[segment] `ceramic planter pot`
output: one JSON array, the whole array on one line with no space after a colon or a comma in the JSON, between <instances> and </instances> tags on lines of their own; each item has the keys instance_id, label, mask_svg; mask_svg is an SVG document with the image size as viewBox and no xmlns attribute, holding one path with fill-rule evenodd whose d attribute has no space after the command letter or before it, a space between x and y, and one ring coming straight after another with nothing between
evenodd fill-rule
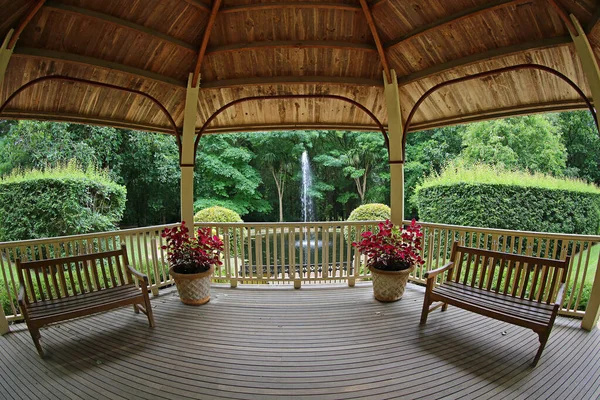
<instances>
[{"instance_id":1,"label":"ceramic planter pot","mask_svg":"<svg viewBox=\"0 0 600 400\"><path fill-rule=\"evenodd\" d=\"M174 280L182 303L189 305L201 305L207 303L210 299L210 286L211 280L214 270L214 266L211 266L210 269L204 272L191 274L184 274L175 272L174 267L170 267L169 272Z\"/></svg>"},{"instance_id":2,"label":"ceramic planter pot","mask_svg":"<svg viewBox=\"0 0 600 400\"><path fill-rule=\"evenodd\" d=\"M385 302L393 302L401 299L404 293L405 289L410 273L415 270L415 265L405 270L399 271L386 271L375 268L369 267L372 275L373 283L374 296L378 301Z\"/></svg>"}]
</instances>

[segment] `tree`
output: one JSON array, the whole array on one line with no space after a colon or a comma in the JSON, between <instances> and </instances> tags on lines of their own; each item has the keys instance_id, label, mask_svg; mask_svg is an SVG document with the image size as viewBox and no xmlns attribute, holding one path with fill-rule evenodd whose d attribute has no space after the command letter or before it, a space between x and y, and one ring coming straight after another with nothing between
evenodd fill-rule
<instances>
[{"instance_id":1,"label":"tree","mask_svg":"<svg viewBox=\"0 0 600 400\"><path fill-rule=\"evenodd\" d=\"M590 112L586 111L576 111L557 114L556 123L559 129L562 133L562 140L564 145L568 151L566 164L567 166L567 174L571 176L582 178L600 185L600 140L597 128Z\"/></svg>"},{"instance_id":2,"label":"tree","mask_svg":"<svg viewBox=\"0 0 600 400\"><path fill-rule=\"evenodd\" d=\"M245 215L251 212L268 212L271 208L270 204L263 198L259 188L262 182L261 177L257 170L250 164L255 155L252 151L243 145L243 137L231 135L212 135L201 138L196 161L195 188L195 211L217 205L222 206L235 211L241 215Z\"/></svg>"},{"instance_id":3,"label":"tree","mask_svg":"<svg viewBox=\"0 0 600 400\"><path fill-rule=\"evenodd\" d=\"M320 155L314 158L315 162L319 163L326 167L340 168L345 176L352 179L361 204L364 204L367 196L369 178L373 178L376 174L382 172L382 167L383 163L387 158L387 151L382 137L376 133L355 132L341 131L335 131L332 136L331 140L334 146L328 153Z\"/></svg>"},{"instance_id":4,"label":"tree","mask_svg":"<svg viewBox=\"0 0 600 400\"><path fill-rule=\"evenodd\" d=\"M532 115L523 117L503 119L477 123L468 125L463 137L463 143L465 147L461 155L463 159L470 163L482 162L492 164L502 164L507 167L512 168L526 169L531 171L549 173L556 175L563 175L566 165L566 149L561 140L560 132L548 116L538 115Z\"/></svg>"},{"instance_id":5,"label":"tree","mask_svg":"<svg viewBox=\"0 0 600 400\"><path fill-rule=\"evenodd\" d=\"M294 174L298 169L298 161L303 153L310 144L310 140L316 135L308 135L303 132L289 131L264 133L263 132L248 134L244 137L252 144L252 149L256 155L256 164L258 164L260 170L266 169L272 177L276 187L278 200L279 212L279 221L284 222L283 203L283 199L287 182L293 178Z\"/></svg>"}]
</instances>

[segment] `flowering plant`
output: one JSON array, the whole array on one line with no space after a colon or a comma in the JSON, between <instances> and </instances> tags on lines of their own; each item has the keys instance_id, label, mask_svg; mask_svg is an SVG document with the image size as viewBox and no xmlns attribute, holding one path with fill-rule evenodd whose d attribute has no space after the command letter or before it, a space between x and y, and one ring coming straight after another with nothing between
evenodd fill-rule
<instances>
[{"instance_id":1,"label":"flowering plant","mask_svg":"<svg viewBox=\"0 0 600 400\"><path fill-rule=\"evenodd\" d=\"M410 225L402 229L394 225L388 220L378 224L379 230L376 234L370 231L362 233L362 241L352 243L361 253L367 256L367 266L382 270L391 271L399 271L407 269L414 265L420 265L425 264L419 253L422 249L422 237L421 226L413 219Z\"/></svg>"},{"instance_id":2,"label":"flowering plant","mask_svg":"<svg viewBox=\"0 0 600 400\"><path fill-rule=\"evenodd\" d=\"M223 243L217 235L212 236L210 228L202 228L198 229L196 238L190 238L187 227L184 220L179 227L169 228L164 229L161 235L168 242L162 248L167 250L168 261L177 273L199 273L209 270L212 264L223 265L218 256L223 250Z\"/></svg>"}]
</instances>

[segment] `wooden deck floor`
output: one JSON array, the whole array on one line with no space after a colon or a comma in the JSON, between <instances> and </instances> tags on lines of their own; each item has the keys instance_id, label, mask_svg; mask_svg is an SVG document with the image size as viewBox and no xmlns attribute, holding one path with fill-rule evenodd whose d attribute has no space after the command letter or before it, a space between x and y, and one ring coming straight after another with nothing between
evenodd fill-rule
<instances>
[{"instance_id":1,"label":"wooden deck floor","mask_svg":"<svg viewBox=\"0 0 600 400\"><path fill-rule=\"evenodd\" d=\"M579 320L559 318L542 359L536 370L529 367L538 346L537 337L533 332L450 307L447 313L434 312L423 329L418 325L423 293L422 288L411 284L401 302L384 304L373 301L371 286L352 288L246 288L214 288L211 303L200 307L183 306L171 288L153 300L157 328L148 329L145 317L126 308L53 326L42 331L42 342L48 355L46 360L39 359L27 331L19 327L12 333L0 338L0 397L32 399L105 398L172 398L256 398L260 399L305 398L331 399L446 398L524 398L591 399L600 397L600 331L586 332L579 328Z\"/></svg>"}]
</instances>

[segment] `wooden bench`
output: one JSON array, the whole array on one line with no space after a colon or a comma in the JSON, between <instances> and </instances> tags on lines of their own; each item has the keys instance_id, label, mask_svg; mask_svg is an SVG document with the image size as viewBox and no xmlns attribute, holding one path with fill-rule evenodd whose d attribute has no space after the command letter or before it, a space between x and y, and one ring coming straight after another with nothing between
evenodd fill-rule
<instances>
[{"instance_id":1,"label":"wooden bench","mask_svg":"<svg viewBox=\"0 0 600 400\"><path fill-rule=\"evenodd\" d=\"M148 292L148 277L136 270L129 264L125 244L119 250L68 257L24 262L18 259L16 261L20 283L18 300L20 308L39 355L44 356L43 350L40 344L40 328L48 324L108 310L132 304L136 313L142 312L147 315L150 327L155 327ZM134 277L139 281L140 288L136 287Z\"/></svg>"},{"instance_id":2,"label":"wooden bench","mask_svg":"<svg viewBox=\"0 0 600 400\"><path fill-rule=\"evenodd\" d=\"M443 312L451 305L486 316L531 329L539 335L540 346L532 364L535 368L540 358L548 339L557 314L562 303L569 262L569 257L564 260L556 260L504 253L460 246L455 242L452 248L450 263L440 268L426 273L427 284L420 323L425 325L429 313L440 306ZM442 285L436 285L438 275L446 273L445 279L441 275ZM434 302L439 303L431 307Z\"/></svg>"}]
</instances>

